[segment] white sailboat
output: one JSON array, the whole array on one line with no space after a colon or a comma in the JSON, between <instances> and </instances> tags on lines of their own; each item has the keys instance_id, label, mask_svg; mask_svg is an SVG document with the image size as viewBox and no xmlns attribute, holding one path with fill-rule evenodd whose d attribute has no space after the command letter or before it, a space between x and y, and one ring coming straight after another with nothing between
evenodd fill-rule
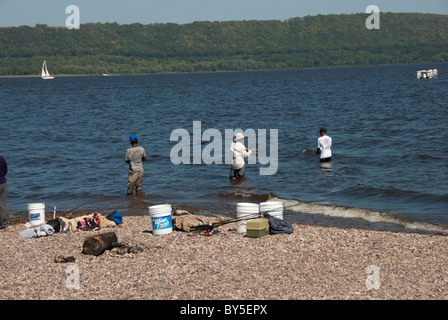
<instances>
[{"instance_id":1,"label":"white sailboat","mask_svg":"<svg viewBox=\"0 0 448 320\"><path fill-rule=\"evenodd\" d=\"M44 60L42 68L42 79L54 79L54 77L49 74L46 64L46 60Z\"/></svg>"}]
</instances>

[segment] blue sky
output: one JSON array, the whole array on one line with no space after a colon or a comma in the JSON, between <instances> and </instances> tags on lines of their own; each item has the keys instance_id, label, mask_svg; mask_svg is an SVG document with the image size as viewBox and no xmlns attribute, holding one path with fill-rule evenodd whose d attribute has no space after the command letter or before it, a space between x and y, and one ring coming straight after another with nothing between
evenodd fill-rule
<instances>
[{"instance_id":1,"label":"blue sky","mask_svg":"<svg viewBox=\"0 0 448 320\"><path fill-rule=\"evenodd\" d=\"M11 26L28 25L33 26L37 23L52 26L65 26L65 20L70 15L65 13L65 8L70 5L75 5L79 6L81 24L91 22L116 22L120 24L127 24L138 22L143 24L172 22L177 23L187 23L195 21L204 21L245 20L256 19L260 20L277 19L282 20L294 17L302 17L307 15L326 14L346 14L364 12L368 5L377 5L381 12L414 12L448 14L448 0L308 0L304 1L298 0L126 0L16 0L0 0L0 26Z\"/></svg>"}]
</instances>

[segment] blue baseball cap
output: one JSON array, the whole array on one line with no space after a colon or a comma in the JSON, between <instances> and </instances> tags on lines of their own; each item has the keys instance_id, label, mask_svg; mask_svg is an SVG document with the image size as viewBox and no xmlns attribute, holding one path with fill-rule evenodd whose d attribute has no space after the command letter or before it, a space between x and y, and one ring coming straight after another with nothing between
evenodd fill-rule
<instances>
[{"instance_id":1,"label":"blue baseball cap","mask_svg":"<svg viewBox=\"0 0 448 320\"><path fill-rule=\"evenodd\" d=\"M131 142L137 142L138 141L138 137L135 135L131 135L129 138Z\"/></svg>"}]
</instances>

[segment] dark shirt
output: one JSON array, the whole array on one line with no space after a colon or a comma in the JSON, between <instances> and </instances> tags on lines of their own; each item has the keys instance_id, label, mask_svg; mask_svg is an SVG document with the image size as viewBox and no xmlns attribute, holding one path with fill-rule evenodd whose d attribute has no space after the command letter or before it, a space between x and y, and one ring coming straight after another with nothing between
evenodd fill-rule
<instances>
[{"instance_id":1,"label":"dark shirt","mask_svg":"<svg viewBox=\"0 0 448 320\"><path fill-rule=\"evenodd\" d=\"M0 184L6 183L6 177L5 177L7 173L8 172L6 159L2 156L0 156Z\"/></svg>"}]
</instances>

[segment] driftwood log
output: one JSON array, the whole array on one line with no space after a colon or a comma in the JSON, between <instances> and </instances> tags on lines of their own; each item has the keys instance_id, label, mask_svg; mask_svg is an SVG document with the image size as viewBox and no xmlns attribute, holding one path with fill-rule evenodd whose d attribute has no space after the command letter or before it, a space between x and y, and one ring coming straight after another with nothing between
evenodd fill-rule
<instances>
[{"instance_id":1,"label":"driftwood log","mask_svg":"<svg viewBox=\"0 0 448 320\"><path fill-rule=\"evenodd\" d=\"M114 243L118 242L117 236L116 236L115 232L108 232L110 233L105 233L97 235L87 237L83 244L83 248L82 253L89 255L93 255L97 256L100 255L106 251L114 248Z\"/></svg>"}]
</instances>

